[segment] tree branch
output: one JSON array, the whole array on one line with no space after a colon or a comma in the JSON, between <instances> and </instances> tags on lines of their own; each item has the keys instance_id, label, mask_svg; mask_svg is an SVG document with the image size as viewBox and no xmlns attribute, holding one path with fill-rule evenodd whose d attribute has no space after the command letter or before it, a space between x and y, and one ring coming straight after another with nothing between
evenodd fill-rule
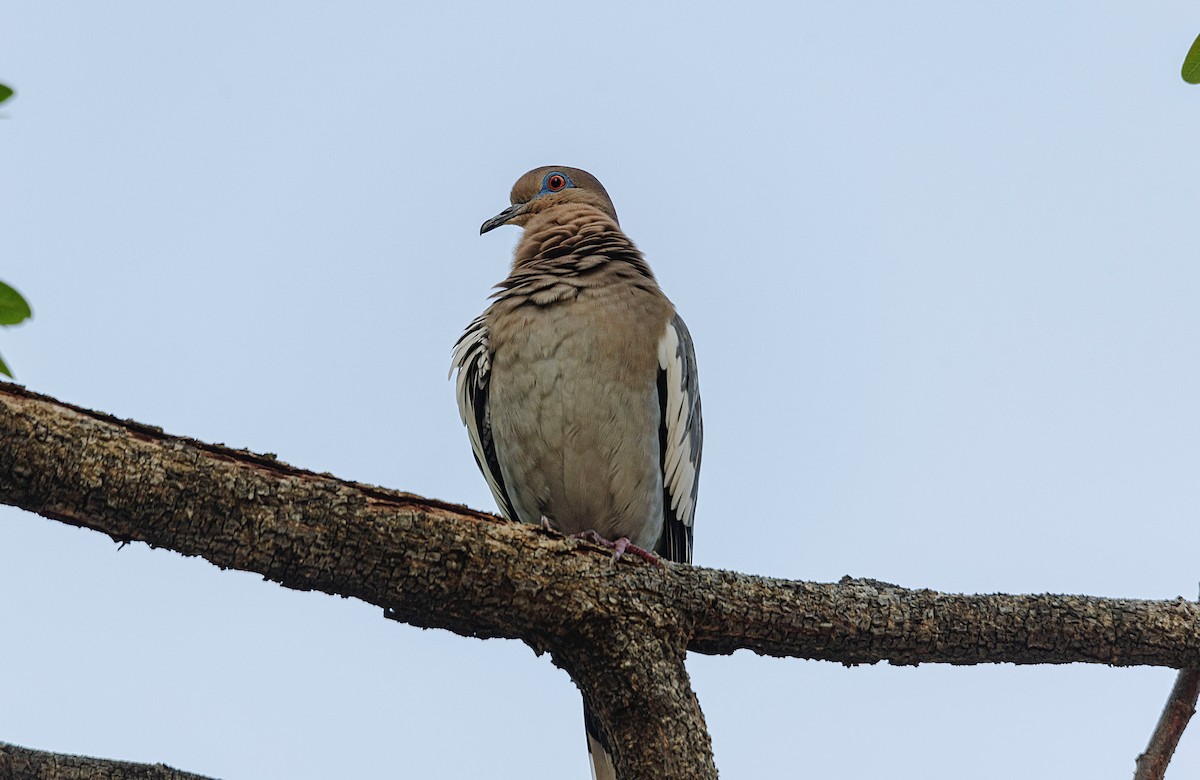
<instances>
[{"instance_id":1,"label":"tree branch","mask_svg":"<svg viewBox=\"0 0 1200 780\"><path fill-rule=\"evenodd\" d=\"M144 764L38 751L6 743L0 742L0 780L90 780L97 777L106 780L210 780L206 777L177 770L163 764Z\"/></svg>"},{"instance_id":2,"label":"tree branch","mask_svg":"<svg viewBox=\"0 0 1200 780\"><path fill-rule=\"evenodd\" d=\"M1145 752L1137 757L1134 780L1162 780L1183 732L1191 718L1195 714L1197 701L1200 694L1200 669L1185 669L1180 671Z\"/></svg>"},{"instance_id":3,"label":"tree branch","mask_svg":"<svg viewBox=\"0 0 1200 780\"><path fill-rule=\"evenodd\" d=\"M221 567L252 571L290 588L355 597L384 608L389 616L422 627L442 627L464 636L520 638L570 673L602 722L622 777L715 777L707 735L683 666L684 649L719 655L743 648L762 654L861 663L1099 663L1190 667L1200 652L1200 607L1191 602L1130 600L1058 595L952 595L864 580L818 583L782 580L674 564L659 569L628 557L614 567L606 550L459 506L298 469L265 456L168 435L159 429L71 406L0 382L0 501L123 541L140 541L206 559ZM664 744L680 766L662 767Z\"/></svg>"}]
</instances>

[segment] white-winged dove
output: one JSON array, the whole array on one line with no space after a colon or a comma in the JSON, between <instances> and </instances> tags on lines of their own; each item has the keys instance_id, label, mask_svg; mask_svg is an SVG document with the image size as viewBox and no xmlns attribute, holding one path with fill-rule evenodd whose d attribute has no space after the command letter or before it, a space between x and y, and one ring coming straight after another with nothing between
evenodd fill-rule
<instances>
[{"instance_id":1,"label":"white-winged dove","mask_svg":"<svg viewBox=\"0 0 1200 780\"><path fill-rule=\"evenodd\" d=\"M640 251L620 229L612 202L599 180L577 168L549 166L526 172L511 189L511 206L483 224L481 234L508 223L524 227L509 276L499 284L492 305L469 325L454 349L459 409L478 464L506 518L532 523L548 522L566 535L593 531L606 539L629 543L673 561L690 562L702 439L701 411L694 351L687 328L657 284ZM595 778L616 777L592 716L584 711Z\"/></svg>"}]
</instances>

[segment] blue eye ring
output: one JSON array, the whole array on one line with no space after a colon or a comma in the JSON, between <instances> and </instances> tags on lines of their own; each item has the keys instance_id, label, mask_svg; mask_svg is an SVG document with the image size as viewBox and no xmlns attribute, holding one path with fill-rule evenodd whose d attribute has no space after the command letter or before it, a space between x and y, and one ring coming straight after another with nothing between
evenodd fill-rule
<instances>
[{"instance_id":1,"label":"blue eye ring","mask_svg":"<svg viewBox=\"0 0 1200 780\"><path fill-rule=\"evenodd\" d=\"M543 185L544 190L551 193L558 192L566 188L570 183L569 179L564 174L557 172L552 172L546 176Z\"/></svg>"}]
</instances>

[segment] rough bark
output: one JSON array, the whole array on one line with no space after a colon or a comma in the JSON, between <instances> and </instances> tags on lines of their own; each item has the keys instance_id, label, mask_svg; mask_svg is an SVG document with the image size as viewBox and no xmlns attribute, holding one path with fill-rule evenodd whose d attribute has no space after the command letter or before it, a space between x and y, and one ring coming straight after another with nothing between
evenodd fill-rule
<instances>
[{"instance_id":1,"label":"rough bark","mask_svg":"<svg viewBox=\"0 0 1200 780\"><path fill-rule=\"evenodd\" d=\"M142 764L44 752L0 742L0 780L210 780L202 776L177 770L163 764Z\"/></svg>"},{"instance_id":2,"label":"rough bark","mask_svg":"<svg viewBox=\"0 0 1200 780\"><path fill-rule=\"evenodd\" d=\"M704 778L717 776L703 719L683 666L685 650L722 655L743 647L762 654L862 663L1094 663L1188 667L1200 652L1200 608L1193 602L1109 599L1062 595L954 595L848 578L833 584L790 581L673 564L655 568L629 556L614 567L606 550L455 505L305 471L264 456L168 435L159 429L74 407L0 383L0 501L76 526L206 559L219 566L251 571L291 588L355 597L384 608L388 616L417 626L444 628L465 636L518 638L552 657L578 684L607 732L622 778Z\"/></svg>"}]
</instances>

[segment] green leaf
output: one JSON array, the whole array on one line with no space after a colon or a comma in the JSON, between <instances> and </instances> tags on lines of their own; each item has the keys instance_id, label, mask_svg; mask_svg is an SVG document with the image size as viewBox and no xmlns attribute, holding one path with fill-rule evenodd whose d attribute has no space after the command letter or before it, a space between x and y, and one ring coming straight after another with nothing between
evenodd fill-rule
<instances>
[{"instance_id":1,"label":"green leaf","mask_svg":"<svg viewBox=\"0 0 1200 780\"><path fill-rule=\"evenodd\" d=\"M0 373L4 374L10 378L14 378L13 375L1 357L0 358Z\"/></svg>"},{"instance_id":2,"label":"green leaf","mask_svg":"<svg viewBox=\"0 0 1200 780\"><path fill-rule=\"evenodd\" d=\"M16 290L0 281L0 325L11 325L19 323L31 317L32 312L27 302Z\"/></svg>"},{"instance_id":3,"label":"green leaf","mask_svg":"<svg viewBox=\"0 0 1200 780\"><path fill-rule=\"evenodd\" d=\"M9 99L15 93L12 89L6 85L0 83L0 103L2 103Z\"/></svg>"},{"instance_id":4,"label":"green leaf","mask_svg":"<svg viewBox=\"0 0 1200 780\"><path fill-rule=\"evenodd\" d=\"M1192 45L1183 62L1181 74L1184 81L1190 84L1200 84L1200 36L1198 36Z\"/></svg>"}]
</instances>

